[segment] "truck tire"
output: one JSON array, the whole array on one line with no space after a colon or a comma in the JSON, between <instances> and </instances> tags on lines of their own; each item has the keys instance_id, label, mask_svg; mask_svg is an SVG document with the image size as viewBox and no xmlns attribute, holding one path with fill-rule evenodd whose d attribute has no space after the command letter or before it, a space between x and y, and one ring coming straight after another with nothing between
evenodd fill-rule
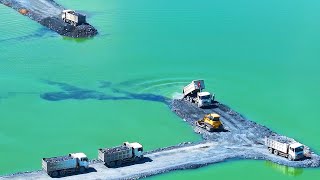
<instances>
[{"instance_id":1,"label":"truck tire","mask_svg":"<svg viewBox=\"0 0 320 180\"><path fill-rule=\"evenodd\" d=\"M139 157L135 157L134 161L137 162L141 161L140 160L140 158Z\"/></svg>"},{"instance_id":2,"label":"truck tire","mask_svg":"<svg viewBox=\"0 0 320 180\"><path fill-rule=\"evenodd\" d=\"M84 173L86 171L85 167L81 166L79 169L80 174L81 173Z\"/></svg>"},{"instance_id":3,"label":"truck tire","mask_svg":"<svg viewBox=\"0 0 320 180\"><path fill-rule=\"evenodd\" d=\"M268 149L269 153L273 154L273 149L269 147Z\"/></svg>"},{"instance_id":4,"label":"truck tire","mask_svg":"<svg viewBox=\"0 0 320 180\"><path fill-rule=\"evenodd\" d=\"M278 155L279 154L278 150L275 149L274 152L275 155Z\"/></svg>"},{"instance_id":5,"label":"truck tire","mask_svg":"<svg viewBox=\"0 0 320 180\"><path fill-rule=\"evenodd\" d=\"M53 171L51 174L52 177L58 177L58 172L57 171Z\"/></svg>"},{"instance_id":6,"label":"truck tire","mask_svg":"<svg viewBox=\"0 0 320 180\"><path fill-rule=\"evenodd\" d=\"M109 163L110 167L115 167L115 162L113 161Z\"/></svg>"},{"instance_id":7,"label":"truck tire","mask_svg":"<svg viewBox=\"0 0 320 180\"><path fill-rule=\"evenodd\" d=\"M66 175L66 171L62 170L59 172L59 175L63 177L64 176Z\"/></svg>"},{"instance_id":8,"label":"truck tire","mask_svg":"<svg viewBox=\"0 0 320 180\"><path fill-rule=\"evenodd\" d=\"M293 159L291 155L288 155L288 160L293 161Z\"/></svg>"},{"instance_id":9,"label":"truck tire","mask_svg":"<svg viewBox=\"0 0 320 180\"><path fill-rule=\"evenodd\" d=\"M204 127L206 128L206 130L210 132L211 130L212 129L208 126Z\"/></svg>"},{"instance_id":10,"label":"truck tire","mask_svg":"<svg viewBox=\"0 0 320 180\"><path fill-rule=\"evenodd\" d=\"M119 168L122 164L122 161L120 160L118 161L116 161L116 164Z\"/></svg>"}]
</instances>

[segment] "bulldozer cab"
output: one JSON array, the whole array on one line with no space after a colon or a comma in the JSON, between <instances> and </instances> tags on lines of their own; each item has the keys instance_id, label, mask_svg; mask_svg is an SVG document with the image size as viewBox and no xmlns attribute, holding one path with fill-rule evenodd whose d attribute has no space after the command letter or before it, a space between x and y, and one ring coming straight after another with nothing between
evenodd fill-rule
<instances>
[{"instance_id":1,"label":"bulldozer cab","mask_svg":"<svg viewBox=\"0 0 320 180\"><path fill-rule=\"evenodd\" d=\"M218 129L221 126L220 117L218 114L212 113L207 115L204 118L204 123L210 126L214 129Z\"/></svg>"},{"instance_id":2,"label":"bulldozer cab","mask_svg":"<svg viewBox=\"0 0 320 180\"><path fill-rule=\"evenodd\" d=\"M211 132L212 131L216 129L218 129L222 128L222 124L220 120L220 116L218 114L212 113L210 114L208 114L203 117L203 119L201 119L197 121L196 120L196 125L202 128L205 128L206 130Z\"/></svg>"},{"instance_id":3,"label":"bulldozer cab","mask_svg":"<svg viewBox=\"0 0 320 180\"><path fill-rule=\"evenodd\" d=\"M207 120L216 121L220 121L220 116L218 114L212 113L207 115L204 117L209 119Z\"/></svg>"}]
</instances>

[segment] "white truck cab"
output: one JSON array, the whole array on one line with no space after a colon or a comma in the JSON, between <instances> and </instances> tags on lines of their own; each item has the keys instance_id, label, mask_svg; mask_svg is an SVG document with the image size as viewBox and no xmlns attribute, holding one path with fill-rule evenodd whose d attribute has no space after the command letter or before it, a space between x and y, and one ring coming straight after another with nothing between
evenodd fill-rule
<instances>
[{"instance_id":1,"label":"white truck cab","mask_svg":"<svg viewBox=\"0 0 320 180\"><path fill-rule=\"evenodd\" d=\"M124 142L124 145L128 147L131 147L133 150L134 156L139 158L143 158L143 147L140 143L134 142L135 143Z\"/></svg>"},{"instance_id":2,"label":"white truck cab","mask_svg":"<svg viewBox=\"0 0 320 180\"><path fill-rule=\"evenodd\" d=\"M79 166L82 167L88 168L89 166L88 158L87 157L84 153L80 152L81 153L70 153L69 156L71 156L73 158L78 159Z\"/></svg>"},{"instance_id":3,"label":"white truck cab","mask_svg":"<svg viewBox=\"0 0 320 180\"><path fill-rule=\"evenodd\" d=\"M211 105L214 98L214 94L212 94L208 92L200 92L197 94L198 98L197 96L198 100L198 104L197 102L198 107L208 106Z\"/></svg>"},{"instance_id":4,"label":"white truck cab","mask_svg":"<svg viewBox=\"0 0 320 180\"><path fill-rule=\"evenodd\" d=\"M288 149L289 153L288 151L289 157L287 158L295 160L300 159L304 157L304 146L302 144L298 143L294 143L289 145L289 151Z\"/></svg>"}]
</instances>

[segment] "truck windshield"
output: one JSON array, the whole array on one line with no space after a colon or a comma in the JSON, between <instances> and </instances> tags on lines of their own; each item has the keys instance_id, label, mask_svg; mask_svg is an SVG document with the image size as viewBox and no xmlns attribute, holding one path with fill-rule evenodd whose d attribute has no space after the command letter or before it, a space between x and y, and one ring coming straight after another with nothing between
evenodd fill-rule
<instances>
[{"instance_id":1,"label":"truck windshield","mask_svg":"<svg viewBox=\"0 0 320 180\"><path fill-rule=\"evenodd\" d=\"M294 152L295 150L296 154L298 152L302 152L303 150L303 146L302 146L295 148Z\"/></svg>"},{"instance_id":2,"label":"truck windshield","mask_svg":"<svg viewBox=\"0 0 320 180\"><path fill-rule=\"evenodd\" d=\"M88 158L82 158L82 161L88 161Z\"/></svg>"},{"instance_id":3,"label":"truck windshield","mask_svg":"<svg viewBox=\"0 0 320 180\"><path fill-rule=\"evenodd\" d=\"M209 95L205 95L207 96L200 96L200 99L210 99L212 97Z\"/></svg>"}]
</instances>

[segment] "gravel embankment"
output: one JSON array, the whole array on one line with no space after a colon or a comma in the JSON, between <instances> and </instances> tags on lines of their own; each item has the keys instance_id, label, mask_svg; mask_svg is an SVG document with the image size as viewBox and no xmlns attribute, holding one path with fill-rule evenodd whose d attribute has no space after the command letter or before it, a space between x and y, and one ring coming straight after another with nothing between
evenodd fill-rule
<instances>
[{"instance_id":1,"label":"gravel embankment","mask_svg":"<svg viewBox=\"0 0 320 180\"><path fill-rule=\"evenodd\" d=\"M254 159L269 160L277 163L294 167L319 167L319 157L316 156L309 160L292 162L284 158L267 153L269 152L261 145L257 145L250 147L235 145L222 144L215 142L203 142L205 143L195 144L187 147L181 146L177 146L173 149L169 149L157 152L147 154L144 160L139 163L121 167L119 168L107 168L103 163L99 162L89 165L93 168L88 173L69 176L62 178L67 180L86 179L104 180L109 179L136 179L148 177L154 175L176 170L192 169L232 159L238 160L243 159ZM29 172L16 174L3 177L0 177L0 180L6 180L10 179L14 180L31 179L35 180L40 179L52 179L43 171L37 171L33 172Z\"/></svg>"},{"instance_id":2,"label":"gravel embankment","mask_svg":"<svg viewBox=\"0 0 320 180\"><path fill-rule=\"evenodd\" d=\"M75 38L92 37L98 34L98 32L92 25L88 24L83 24L76 27L62 21L60 17L62 10L67 9L56 3L54 0L0 0L0 2L6 6L13 8L21 14L28 17L33 20L63 36L71 37Z\"/></svg>"},{"instance_id":3,"label":"gravel embankment","mask_svg":"<svg viewBox=\"0 0 320 180\"><path fill-rule=\"evenodd\" d=\"M201 134L203 138L203 142L189 142L181 143L175 146L161 148L151 151L145 153L145 158L140 162L136 164L130 164L117 168L107 168L100 160L92 160L90 165L91 169L88 173L64 177L64 179L74 180L79 178L84 179L104 180L105 179L138 179L175 170L192 169L229 160L239 160L243 159L262 160L267 160L275 163L292 167L307 168L315 168L320 166L320 157L307 147L306 150L309 154L308 158L298 161L290 161L286 158L270 154L263 143L265 137L272 137L286 141L295 142L295 140L278 134L265 127L247 119L231 109L227 106L217 102L215 107L208 109L200 109L193 104L182 100L173 100L171 104L171 109L186 122L193 126L195 132ZM210 133L200 128L194 126L194 121L200 119L203 115L212 112L220 114L225 131ZM36 171L32 172L20 173L1 177L0 180L45 179L52 179L43 171Z\"/></svg>"}]
</instances>

